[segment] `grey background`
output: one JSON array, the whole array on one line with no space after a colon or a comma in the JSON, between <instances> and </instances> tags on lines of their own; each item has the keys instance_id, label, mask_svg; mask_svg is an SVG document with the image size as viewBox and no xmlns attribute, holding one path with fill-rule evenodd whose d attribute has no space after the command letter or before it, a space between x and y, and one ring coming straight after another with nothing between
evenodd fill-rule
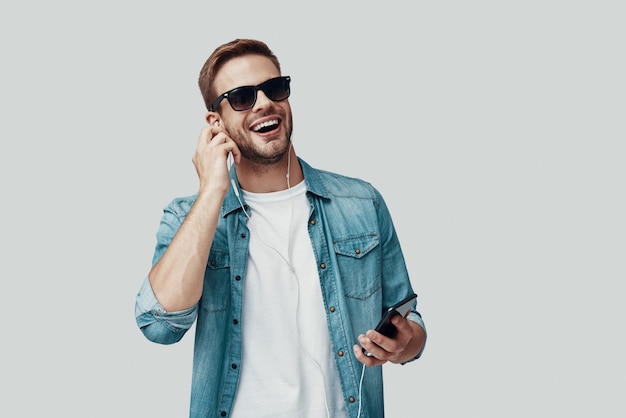
<instances>
[{"instance_id":1,"label":"grey background","mask_svg":"<svg viewBox=\"0 0 626 418\"><path fill-rule=\"evenodd\" d=\"M298 153L313 165L370 180L383 193L394 217L430 336L423 359L408 366L385 366L388 417L544 417L567 416L625 417L623 397L626 382L623 293L626 201L624 194L625 38L623 1L543 1L515 2L291 2L35 1L0 5L1 86L0 162L2 241L0 300L3 313L0 416L6 417L105 417L116 416L185 417L190 386L192 334L173 347L149 343L135 327L134 296L150 266L157 224L170 198L195 192L197 181L191 158L205 112L196 84L198 71L213 47L239 36L264 39L280 57L284 73L293 76L294 143Z\"/></svg>"}]
</instances>

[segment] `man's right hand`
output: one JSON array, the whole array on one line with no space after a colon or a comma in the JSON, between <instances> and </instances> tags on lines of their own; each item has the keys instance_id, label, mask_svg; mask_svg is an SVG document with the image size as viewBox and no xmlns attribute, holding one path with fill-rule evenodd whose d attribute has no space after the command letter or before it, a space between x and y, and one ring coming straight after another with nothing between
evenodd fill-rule
<instances>
[{"instance_id":1,"label":"man's right hand","mask_svg":"<svg viewBox=\"0 0 626 418\"><path fill-rule=\"evenodd\" d=\"M206 192L213 193L218 191L224 197L230 186L228 171L228 154L232 153L235 164L239 163L241 156L240 152L235 142L231 139L217 121L214 125L206 125L201 131L196 150L192 158L192 160L199 178L200 186L199 194Z\"/></svg>"}]
</instances>

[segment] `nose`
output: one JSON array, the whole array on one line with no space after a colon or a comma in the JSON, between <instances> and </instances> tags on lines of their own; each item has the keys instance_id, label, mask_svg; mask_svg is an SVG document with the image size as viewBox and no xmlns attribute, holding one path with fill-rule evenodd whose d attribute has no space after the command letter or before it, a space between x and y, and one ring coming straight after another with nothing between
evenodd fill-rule
<instances>
[{"instance_id":1,"label":"nose","mask_svg":"<svg viewBox=\"0 0 626 418\"><path fill-rule=\"evenodd\" d=\"M262 91L264 90L259 89L258 91L257 89L257 96L256 101L254 107L255 109L260 108L264 108L268 106L272 101L272 100L268 98L266 94Z\"/></svg>"}]
</instances>

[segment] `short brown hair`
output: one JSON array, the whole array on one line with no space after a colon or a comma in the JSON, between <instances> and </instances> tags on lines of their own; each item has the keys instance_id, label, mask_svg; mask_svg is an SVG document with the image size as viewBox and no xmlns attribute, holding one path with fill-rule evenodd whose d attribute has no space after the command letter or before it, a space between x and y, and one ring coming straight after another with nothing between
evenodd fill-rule
<instances>
[{"instance_id":1,"label":"short brown hair","mask_svg":"<svg viewBox=\"0 0 626 418\"><path fill-rule=\"evenodd\" d=\"M214 91L213 83L215 76L219 70L225 63L231 59L250 54L265 56L271 60L278 70L280 75L280 64L277 57L264 42L252 39L235 39L216 48L203 65L199 75L198 84L206 106L208 110L219 93Z\"/></svg>"}]
</instances>

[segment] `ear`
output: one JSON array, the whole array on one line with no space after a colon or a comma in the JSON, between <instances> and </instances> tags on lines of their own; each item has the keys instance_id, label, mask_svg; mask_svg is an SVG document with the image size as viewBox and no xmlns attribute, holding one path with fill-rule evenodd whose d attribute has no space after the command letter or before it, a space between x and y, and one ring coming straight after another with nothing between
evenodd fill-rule
<instances>
[{"instance_id":1,"label":"ear","mask_svg":"<svg viewBox=\"0 0 626 418\"><path fill-rule=\"evenodd\" d=\"M221 120L220 115L216 112L208 112L205 117L206 122L210 125L214 125L217 123L221 125Z\"/></svg>"}]
</instances>

